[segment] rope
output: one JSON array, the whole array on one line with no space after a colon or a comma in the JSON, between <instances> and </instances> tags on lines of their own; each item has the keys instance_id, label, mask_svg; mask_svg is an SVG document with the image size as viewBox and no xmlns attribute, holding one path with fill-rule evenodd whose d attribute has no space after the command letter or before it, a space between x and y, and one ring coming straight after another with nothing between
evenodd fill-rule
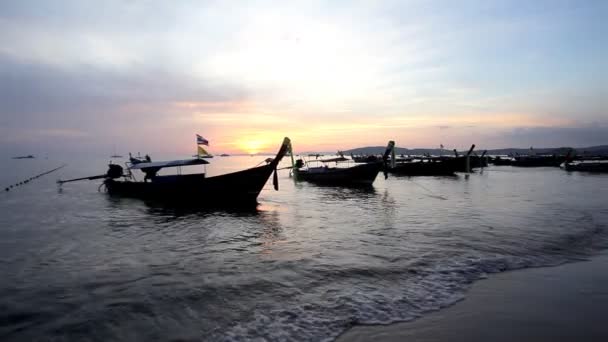
<instances>
[{"instance_id":1,"label":"rope","mask_svg":"<svg viewBox=\"0 0 608 342\"><path fill-rule=\"evenodd\" d=\"M412 183L418 186L428 192L427 196L443 200L447 200L448 199L444 197L439 195L436 195L434 192L420 184L419 184L412 180L410 180Z\"/></svg>"},{"instance_id":2,"label":"rope","mask_svg":"<svg viewBox=\"0 0 608 342\"><path fill-rule=\"evenodd\" d=\"M5 188L5 192L6 192L10 191L13 187L17 187L29 183L29 182L58 170L68 165L64 164L61 166L50 170L31 177L23 181L13 184L15 185L10 185L6 187Z\"/></svg>"}]
</instances>

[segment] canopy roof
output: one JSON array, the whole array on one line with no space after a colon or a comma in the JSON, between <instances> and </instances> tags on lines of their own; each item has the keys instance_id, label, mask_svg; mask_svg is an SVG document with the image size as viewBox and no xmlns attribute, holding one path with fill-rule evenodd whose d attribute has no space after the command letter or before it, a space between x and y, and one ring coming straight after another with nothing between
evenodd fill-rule
<instances>
[{"instance_id":1,"label":"canopy roof","mask_svg":"<svg viewBox=\"0 0 608 342\"><path fill-rule=\"evenodd\" d=\"M135 164L130 167L130 169L136 169L157 168L174 167L183 166L200 165L205 164L209 164L209 162L203 159L195 158L193 159L189 159L168 161L148 162L144 162Z\"/></svg>"},{"instance_id":2,"label":"canopy roof","mask_svg":"<svg viewBox=\"0 0 608 342\"><path fill-rule=\"evenodd\" d=\"M350 160L350 159L343 157L339 157L335 158L319 160L316 160L324 163L333 162L346 161Z\"/></svg>"}]
</instances>

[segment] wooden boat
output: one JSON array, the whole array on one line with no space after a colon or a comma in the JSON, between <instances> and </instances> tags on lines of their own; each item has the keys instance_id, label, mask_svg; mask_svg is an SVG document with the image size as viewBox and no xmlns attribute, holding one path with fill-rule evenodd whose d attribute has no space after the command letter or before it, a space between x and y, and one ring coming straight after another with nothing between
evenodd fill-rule
<instances>
[{"instance_id":1,"label":"wooden boat","mask_svg":"<svg viewBox=\"0 0 608 342\"><path fill-rule=\"evenodd\" d=\"M455 156L452 158L447 157L442 159L444 162L451 163L456 172L471 172L474 168L481 167L477 157L471 155L475 147L474 143L470 148L466 155L462 156L458 154L458 152L454 149Z\"/></svg>"},{"instance_id":2,"label":"wooden boat","mask_svg":"<svg viewBox=\"0 0 608 342\"><path fill-rule=\"evenodd\" d=\"M596 173L608 173L608 161L594 160L587 160L575 161L573 162L568 160L563 164L563 168L567 171L576 171Z\"/></svg>"},{"instance_id":3,"label":"wooden boat","mask_svg":"<svg viewBox=\"0 0 608 342\"><path fill-rule=\"evenodd\" d=\"M329 167L330 163L353 162L343 156L337 158L313 160L305 163L301 158L295 162L292 150L290 149L291 155L293 176L296 181L305 181L322 185L339 186L371 186L378 174L383 168L386 163L382 162L359 164L348 167ZM386 160L395 143L391 141L388 146L383 159ZM320 166L312 166L313 163Z\"/></svg>"},{"instance_id":4,"label":"wooden boat","mask_svg":"<svg viewBox=\"0 0 608 342\"><path fill-rule=\"evenodd\" d=\"M382 161L382 158L375 155L355 155L351 154L351 159L356 163L374 163Z\"/></svg>"},{"instance_id":5,"label":"wooden boat","mask_svg":"<svg viewBox=\"0 0 608 342\"><path fill-rule=\"evenodd\" d=\"M113 153L110 157L110 158L114 158L118 159L119 158L123 158L123 156L116 153L116 150L114 146L113 148Z\"/></svg>"},{"instance_id":6,"label":"wooden boat","mask_svg":"<svg viewBox=\"0 0 608 342\"><path fill-rule=\"evenodd\" d=\"M453 176L457 170L457 165L444 159L436 158L420 158L409 161L401 162L397 162L387 170L393 174L407 176Z\"/></svg>"},{"instance_id":7,"label":"wooden boat","mask_svg":"<svg viewBox=\"0 0 608 342\"><path fill-rule=\"evenodd\" d=\"M278 179L276 173L277 165L287 152L290 140L285 138L281 147L274 158L264 165L232 173L206 178L205 173L168 175L157 175L158 171L165 168L191 166L209 164L206 160L199 158L182 160L155 162L133 158L131 163L127 164L127 173L123 174L123 169L120 165L110 164L110 168L106 174L63 181L57 181L61 184L72 181L87 179L104 179L103 183L110 195L156 200L172 204L184 204L190 206L236 206L256 204L258 195L274 171L273 185L278 191ZM131 172L139 169L145 173L144 181L137 181Z\"/></svg>"},{"instance_id":8,"label":"wooden boat","mask_svg":"<svg viewBox=\"0 0 608 342\"><path fill-rule=\"evenodd\" d=\"M516 156L512 162L511 166L524 167L558 167L565 162L566 158L565 156L549 155L529 155L525 156Z\"/></svg>"},{"instance_id":9,"label":"wooden boat","mask_svg":"<svg viewBox=\"0 0 608 342\"><path fill-rule=\"evenodd\" d=\"M512 165L514 159L510 157L499 156L495 156L491 161L492 164L498 166L505 166Z\"/></svg>"}]
</instances>

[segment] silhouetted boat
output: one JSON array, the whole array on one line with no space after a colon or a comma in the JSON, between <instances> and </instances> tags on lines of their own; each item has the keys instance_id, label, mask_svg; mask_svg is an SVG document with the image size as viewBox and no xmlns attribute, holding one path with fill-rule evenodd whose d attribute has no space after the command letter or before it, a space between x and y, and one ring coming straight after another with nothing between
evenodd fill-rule
<instances>
[{"instance_id":1,"label":"silhouetted boat","mask_svg":"<svg viewBox=\"0 0 608 342\"><path fill-rule=\"evenodd\" d=\"M17 156L11 158L13 159L32 159L36 158L32 155L28 155L26 156Z\"/></svg>"},{"instance_id":2,"label":"silhouetted boat","mask_svg":"<svg viewBox=\"0 0 608 342\"><path fill-rule=\"evenodd\" d=\"M351 154L351 158L354 162L359 163L374 163L382 161L382 158L375 155L355 155Z\"/></svg>"},{"instance_id":3,"label":"silhouetted boat","mask_svg":"<svg viewBox=\"0 0 608 342\"><path fill-rule=\"evenodd\" d=\"M298 181L306 181L323 185L340 186L370 186L374 181L385 164L384 162L380 162L361 164L348 167L331 167L327 164L333 163L348 162L353 162L343 156L329 159L317 159L312 161L304 162L301 158L294 162L293 152L291 152L293 178ZM387 158L395 143L391 141L387 147L385 154L384 161ZM320 166L309 166L313 163Z\"/></svg>"},{"instance_id":4,"label":"silhouetted boat","mask_svg":"<svg viewBox=\"0 0 608 342\"><path fill-rule=\"evenodd\" d=\"M474 143L470 148L468 152L463 156L459 155L457 151L458 150L454 150L455 157L440 157L443 163L447 163L444 166L449 169L451 168L456 172L471 172L475 168L483 166L483 165L480 161L481 157L476 157L471 155L475 147Z\"/></svg>"},{"instance_id":5,"label":"silhouetted boat","mask_svg":"<svg viewBox=\"0 0 608 342\"><path fill-rule=\"evenodd\" d=\"M565 156L549 155L529 155L525 156L516 156L511 164L512 166L523 167L558 167L565 162L566 158Z\"/></svg>"},{"instance_id":6,"label":"silhouetted boat","mask_svg":"<svg viewBox=\"0 0 608 342\"><path fill-rule=\"evenodd\" d=\"M392 174L408 176L435 176L448 175L446 176L454 175L457 170L457 167L456 163L451 162L438 158L420 158L418 159L414 159L410 161L398 162L394 163L388 170Z\"/></svg>"},{"instance_id":7,"label":"silhouetted boat","mask_svg":"<svg viewBox=\"0 0 608 342\"><path fill-rule=\"evenodd\" d=\"M113 149L113 154L109 157L112 158L123 158L123 156L122 155L118 155L116 152L116 150L114 146Z\"/></svg>"},{"instance_id":8,"label":"silhouetted boat","mask_svg":"<svg viewBox=\"0 0 608 342\"><path fill-rule=\"evenodd\" d=\"M567 161L563 164L563 168L567 171L576 171L598 173L608 173L608 161L596 160L581 160L583 161L578 161L570 162L572 161Z\"/></svg>"},{"instance_id":9,"label":"silhouetted boat","mask_svg":"<svg viewBox=\"0 0 608 342\"><path fill-rule=\"evenodd\" d=\"M278 179L276 173L276 167L287 151L290 140L285 138L281 147L274 159L265 165L227 174L206 178L205 173L169 175L156 175L160 169L171 167L178 167L209 164L206 160L200 158L170 161L154 162L131 157L131 163L127 164L128 172L123 174L123 169L120 165L110 164L108 172L104 175L94 176L62 181L57 181L61 184L72 181L87 179L104 179L103 183L110 195L156 200L170 204L184 204L190 206L238 206L255 204L258 196L271 174L275 172L273 180L274 187L278 190ZM131 170L140 170L144 172L145 176L143 181L137 181L133 175Z\"/></svg>"},{"instance_id":10,"label":"silhouetted boat","mask_svg":"<svg viewBox=\"0 0 608 342\"><path fill-rule=\"evenodd\" d=\"M503 166L512 165L514 159L510 157L498 156L495 157L491 159L491 163L498 166Z\"/></svg>"}]
</instances>

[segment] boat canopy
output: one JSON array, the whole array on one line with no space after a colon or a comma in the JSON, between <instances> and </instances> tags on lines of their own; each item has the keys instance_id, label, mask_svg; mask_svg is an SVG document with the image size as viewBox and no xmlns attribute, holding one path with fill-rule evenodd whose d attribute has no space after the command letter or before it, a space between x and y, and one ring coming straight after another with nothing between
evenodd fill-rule
<instances>
[{"instance_id":1,"label":"boat canopy","mask_svg":"<svg viewBox=\"0 0 608 342\"><path fill-rule=\"evenodd\" d=\"M333 162L346 161L350 160L350 159L343 157L336 157L338 158L325 159L321 160L317 160L317 161L325 163Z\"/></svg>"},{"instance_id":2,"label":"boat canopy","mask_svg":"<svg viewBox=\"0 0 608 342\"><path fill-rule=\"evenodd\" d=\"M192 159L176 160L170 161L148 162L144 162L135 164L130 167L130 169L138 169L159 168L157 169L168 167L188 166L195 165L209 164L209 162L203 159L194 158Z\"/></svg>"}]
</instances>

